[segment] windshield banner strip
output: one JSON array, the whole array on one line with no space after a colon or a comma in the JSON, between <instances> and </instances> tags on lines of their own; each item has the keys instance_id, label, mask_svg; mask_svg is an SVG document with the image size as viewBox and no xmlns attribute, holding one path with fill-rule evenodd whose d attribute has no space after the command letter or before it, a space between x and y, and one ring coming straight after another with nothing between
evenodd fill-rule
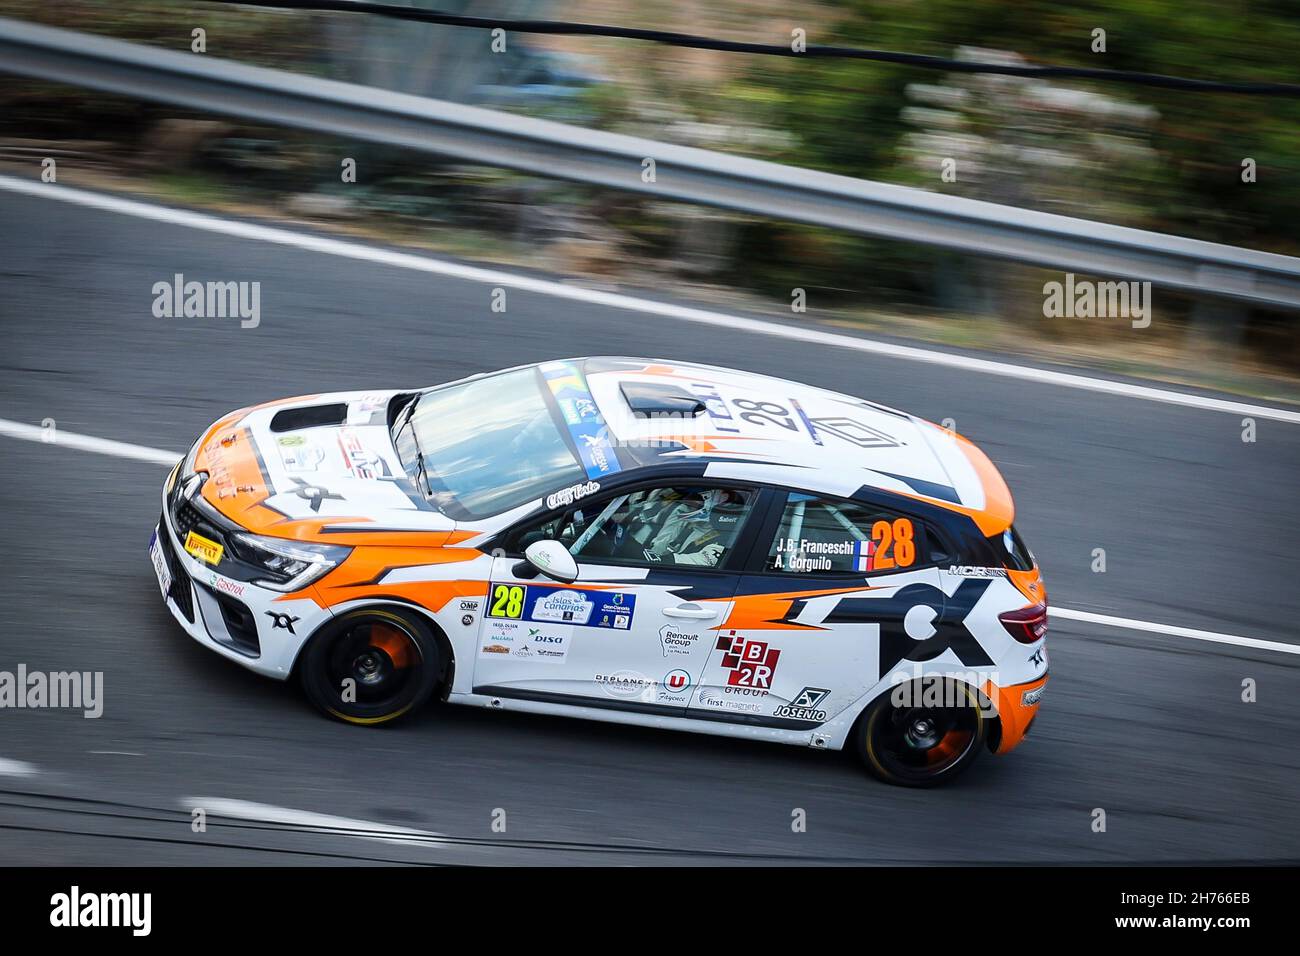
<instances>
[{"instance_id":1,"label":"windshield banner strip","mask_svg":"<svg viewBox=\"0 0 1300 956\"><path fill-rule=\"evenodd\" d=\"M588 478L593 479L619 472L621 467L609 435L608 429L580 371L572 363L552 362L540 366L544 377L567 425L572 440L577 449Z\"/></svg>"}]
</instances>

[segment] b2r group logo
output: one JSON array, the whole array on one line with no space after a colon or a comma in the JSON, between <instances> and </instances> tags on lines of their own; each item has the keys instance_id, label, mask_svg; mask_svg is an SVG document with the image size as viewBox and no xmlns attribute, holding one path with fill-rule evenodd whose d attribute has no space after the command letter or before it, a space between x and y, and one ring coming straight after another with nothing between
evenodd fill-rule
<instances>
[{"instance_id":1,"label":"b2r group logo","mask_svg":"<svg viewBox=\"0 0 1300 956\"><path fill-rule=\"evenodd\" d=\"M736 631L731 631L726 635L719 636L716 649L724 652L721 662L722 667L729 670L727 685L734 686L770 689L780 655L779 649L769 647L768 642L734 636Z\"/></svg>"}]
</instances>

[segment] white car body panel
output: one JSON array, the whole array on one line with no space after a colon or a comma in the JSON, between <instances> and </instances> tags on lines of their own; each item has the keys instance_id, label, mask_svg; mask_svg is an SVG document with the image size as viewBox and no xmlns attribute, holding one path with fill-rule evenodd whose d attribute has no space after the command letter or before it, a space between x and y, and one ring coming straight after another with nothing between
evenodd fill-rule
<instances>
[{"instance_id":1,"label":"white car body panel","mask_svg":"<svg viewBox=\"0 0 1300 956\"><path fill-rule=\"evenodd\" d=\"M445 635L456 667L445 697L450 702L839 749L864 708L904 677L962 674L978 688L1027 684L1047 674L1043 645L1014 640L997 616L1028 601L1002 568L951 569L939 566L837 579L701 569L675 571L715 580L707 597L684 596L682 585L660 581L657 569L579 562L579 580L570 586L518 571L521 558L479 552L501 532L547 510L541 498L489 518L458 522L413 497L383 414L397 390L325 394L248 410L234 425L251 436L267 487L261 505L283 517L286 536L375 531L453 534L444 547L463 550L462 560L418 561L382 569L372 584L379 589L460 581L464 586L437 606L383 593L327 601L312 589L293 595L224 577L189 554L172 526L166 496L158 535L193 588L195 621L187 621L176 601L165 596L168 608L190 636L210 649L265 676L287 679L305 643L331 618L360 607L401 606L428 619ZM664 463L704 460L700 485L740 482L848 499L863 486L977 512L988 504L984 481L957 437L933 424L859 399L763 376L677 363L667 373L648 363L645 371L594 371L585 380L617 448L621 443L686 442L662 455ZM635 417L619 391L627 383L661 384L666 376L705 401L707 413L692 420ZM791 599L787 617L738 628L727 624L751 591L832 591ZM255 620L260 654L242 652L225 628L219 604L204 585L240 600ZM348 407L343 423L274 432L270 423L281 412L339 403ZM512 617L492 613L496 586L523 588L527 609ZM908 655L935 635L935 621L963 639L918 660ZM934 612L900 611L908 595ZM168 565L156 570L165 594ZM616 608L629 607L625 627Z\"/></svg>"}]
</instances>

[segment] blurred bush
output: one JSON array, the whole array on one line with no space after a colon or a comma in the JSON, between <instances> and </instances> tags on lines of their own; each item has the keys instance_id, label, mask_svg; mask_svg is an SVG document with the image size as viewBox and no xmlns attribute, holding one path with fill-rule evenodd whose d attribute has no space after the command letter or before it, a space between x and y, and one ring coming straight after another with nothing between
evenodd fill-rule
<instances>
[{"instance_id":1,"label":"blurred bush","mask_svg":"<svg viewBox=\"0 0 1300 956\"><path fill-rule=\"evenodd\" d=\"M870 62L743 56L600 38L513 37L508 58L487 53L487 33L340 14L269 10L176 0L0 0L0 14L186 51L194 25L206 28L210 55L455 99L859 177L1285 253L1300 254L1300 100L1192 93L1099 82L1034 80L930 71ZM174 185L199 198L213 191L205 176L229 195L274 203L295 215L329 219L383 216L399 235L430 228L474 230L516 245L563 250L557 263L602 274L675 275L786 299L794 287L808 289L822 308L999 319L1052 339L1093 338L1096 327L1046 322L1041 315L1043 272L918 246L685 206L507 171L476 169L408 152L231 122L52 84L8 81L0 87L0 134L14 141L77 140L116 145L123 160L149 170L167 168ZM948 56L1074 65L1232 80L1296 81L1300 10L1283 0L1107 0L1065 5L1049 0L846 0L834 4L764 0L651 0L634 6L623 0L412 0L448 12L579 20L786 43L793 28L805 29L809 44L854 45ZM1300 366L1294 318L1235 308L1198 325L1221 340L1262 349L1273 362ZM1164 322L1199 329L1188 300L1164 296ZM353 187L340 186L337 161L354 156L367 172ZM1258 182L1243 183L1240 165L1247 156L1257 163ZM1097 28L1105 30L1106 52L1091 51ZM956 180L941 177L946 159L955 160Z\"/></svg>"},{"instance_id":2,"label":"blurred bush","mask_svg":"<svg viewBox=\"0 0 1300 956\"><path fill-rule=\"evenodd\" d=\"M1293 255L1300 251L1300 101L1292 98L1193 93L1119 84L952 75L868 62L831 60L766 60L735 81L741 101L753 89L768 124L792 134L792 145L770 152L773 159L869 179L908 183L939 191L964 192L966 176L951 185L940 182L938 165L916 165L917 147L934 154L933 144L918 140L918 129L939 135L907 90L926 84L963 93L956 129L948 133L944 152L958 159L958 169L976 168L986 197L1015 196L1017 204ZM825 38L810 30L809 40L949 56L975 46L968 58L997 58L1012 50L1029 61L1229 80L1300 82L1300 8L1293 3L1246 0L1227 6L1216 0L1105 0L1067 5L1050 0L904 0L888 3L849 0L832 12ZM1258 183L1242 183L1242 161L1249 156L1258 163ZM1091 52L1093 29L1105 29L1106 53ZM990 144L999 152L996 169L987 169Z\"/></svg>"}]
</instances>

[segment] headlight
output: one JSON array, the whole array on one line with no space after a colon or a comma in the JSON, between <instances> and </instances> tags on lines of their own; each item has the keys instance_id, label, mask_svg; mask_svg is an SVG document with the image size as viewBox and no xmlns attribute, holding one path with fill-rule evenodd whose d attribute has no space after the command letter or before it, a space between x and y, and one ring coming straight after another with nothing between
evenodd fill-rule
<instances>
[{"instance_id":1,"label":"headlight","mask_svg":"<svg viewBox=\"0 0 1300 956\"><path fill-rule=\"evenodd\" d=\"M309 584L342 562L351 552L352 548L346 546L328 545L274 538L243 532L230 534L228 540L240 560L264 569L267 573L267 578L255 580L255 583L277 591L294 591Z\"/></svg>"}]
</instances>

